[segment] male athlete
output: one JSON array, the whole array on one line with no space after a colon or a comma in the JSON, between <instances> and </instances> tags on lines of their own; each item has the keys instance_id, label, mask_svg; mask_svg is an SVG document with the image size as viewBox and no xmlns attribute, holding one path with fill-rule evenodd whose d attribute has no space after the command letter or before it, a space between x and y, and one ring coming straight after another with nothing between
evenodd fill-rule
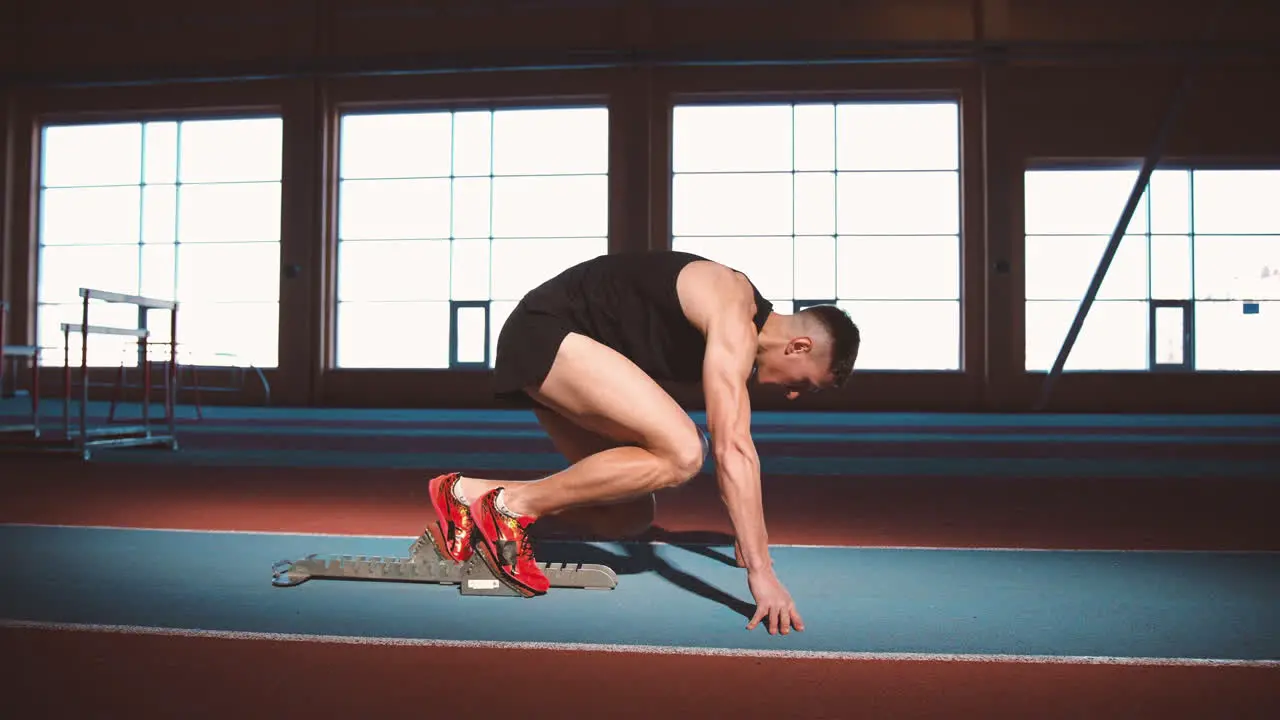
<instances>
[{"instance_id":1,"label":"male athlete","mask_svg":"<svg viewBox=\"0 0 1280 720\"><path fill-rule=\"evenodd\" d=\"M750 431L749 381L784 388L790 400L800 393L842 385L850 374L860 346L860 331L843 311L833 306L812 307L794 315L778 314L743 273L681 251L604 255L566 270L527 294L505 323L498 340L494 370L497 396L529 404L570 467L540 480L516 482L481 479L451 473L431 479L428 490L439 519L439 538L430 532L442 553L461 563L477 552L496 577L527 597L545 593L550 584L536 563L527 535L532 522L547 516L614 537L638 534L648 527L654 515L654 492L687 482L703 468L708 443L693 421L656 381L701 381L719 485L736 535L736 550L758 608L746 628L753 629L766 617L769 634L805 629L790 595L773 571L763 513L759 461Z\"/></svg>"}]
</instances>

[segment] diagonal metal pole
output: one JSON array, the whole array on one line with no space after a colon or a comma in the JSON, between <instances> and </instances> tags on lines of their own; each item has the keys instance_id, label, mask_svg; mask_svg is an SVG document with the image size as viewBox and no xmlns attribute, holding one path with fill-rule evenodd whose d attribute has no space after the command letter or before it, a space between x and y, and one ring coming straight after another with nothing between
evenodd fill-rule
<instances>
[{"instance_id":1,"label":"diagonal metal pole","mask_svg":"<svg viewBox=\"0 0 1280 720\"><path fill-rule=\"evenodd\" d=\"M1163 156L1179 115L1184 107L1192 85L1192 79L1204 53L1197 53L1195 61L1185 68L1155 138L1143 162L1128 199L1106 247L1053 365L1045 379L1035 411L1043 411L1047 406L1057 380L1063 372L1066 360L1079 336L1084 322L1135 212L1142 195L1147 188L1154 170ZM1225 0L1218 6L1218 12L1210 26L1209 37L1213 37L1215 29L1232 0Z\"/></svg>"}]
</instances>

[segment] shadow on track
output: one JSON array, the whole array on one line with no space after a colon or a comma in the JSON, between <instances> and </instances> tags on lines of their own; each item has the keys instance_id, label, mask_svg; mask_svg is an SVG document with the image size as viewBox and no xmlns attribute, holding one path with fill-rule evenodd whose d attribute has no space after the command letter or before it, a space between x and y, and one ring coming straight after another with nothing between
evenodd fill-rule
<instances>
[{"instance_id":1,"label":"shadow on track","mask_svg":"<svg viewBox=\"0 0 1280 720\"><path fill-rule=\"evenodd\" d=\"M733 567L737 566L731 550L726 554L716 547L733 547L734 537L724 533L704 531L672 532L655 525L638 538L625 541L567 534L549 535L536 540L536 557L542 562L602 564L610 566L620 576L654 573L678 587L724 606L748 619L754 614L755 606L672 565L658 555L658 545L665 545L685 550ZM606 543L621 550L622 555L609 548L589 543Z\"/></svg>"}]
</instances>

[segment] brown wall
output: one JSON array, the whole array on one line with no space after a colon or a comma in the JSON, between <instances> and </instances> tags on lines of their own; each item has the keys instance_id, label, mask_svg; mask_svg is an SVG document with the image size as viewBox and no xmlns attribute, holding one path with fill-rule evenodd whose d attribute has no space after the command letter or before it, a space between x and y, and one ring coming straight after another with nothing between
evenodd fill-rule
<instances>
[{"instance_id":1,"label":"brown wall","mask_svg":"<svg viewBox=\"0 0 1280 720\"><path fill-rule=\"evenodd\" d=\"M1021 170L1035 158L1139 158L1147 151L1179 75L1174 51L1199 44L1215 5L1205 0L647 0L471 0L283 0L271 3L233 0L199 8L157 1L17 0L1 9L0 70L4 75L6 144L0 150L6 176L4 291L16 309L10 342L32 335L34 130L40 118L269 107L285 115L283 262L303 270L281 285L281 368L270 375L277 400L294 404L480 406L488 404L488 378L482 373L329 370L334 124L340 106L446 104L509 98L595 97L611 104L611 248L662 247L668 242L669 104L681 97L726 93L757 95L947 94L962 99L964 223L964 365L963 373L865 373L847 391L790 405L824 409L1021 410L1031 406L1043 376L1022 373ZM1280 51L1267 48L1280 33L1280 7L1269 0L1235 0L1179 125L1169 153L1190 160L1280 161L1280 138L1269 107ZM1280 391L1280 376L1091 373L1062 376L1051 407L1065 410L1172 411L1259 410ZM805 64L798 61L857 55L938 60L928 63ZM775 65L694 67L678 60L790 60ZM378 70L502 69L507 71L377 74ZM510 70L523 65L576 65L591 62L593 69ZM698 405L696 389L672 388L689 405ZM1011 263L1007 274L994 271L997 260Z\"/></svg>"}]
</instances>

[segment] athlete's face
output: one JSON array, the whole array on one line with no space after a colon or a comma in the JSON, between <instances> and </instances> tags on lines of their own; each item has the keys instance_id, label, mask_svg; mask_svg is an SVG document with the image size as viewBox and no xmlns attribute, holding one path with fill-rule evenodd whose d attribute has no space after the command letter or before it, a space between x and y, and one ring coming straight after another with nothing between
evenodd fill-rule
<instances>
[{"instance_id":1,"label":"athlete's face","mask_svg":"<svg viewBox=\"0 0 1280 720\"><path fill-rule=\"evenodd\" d=\"M803 393L816 392L831 385L833 380L830 370L829 353L826 348L815 343L809 337L798 337L792 339L787 345L779 349L767 352L758 359L755 377L760 384L782 388L788 400L793 400Z\"/></svg>"}]
</instances>

